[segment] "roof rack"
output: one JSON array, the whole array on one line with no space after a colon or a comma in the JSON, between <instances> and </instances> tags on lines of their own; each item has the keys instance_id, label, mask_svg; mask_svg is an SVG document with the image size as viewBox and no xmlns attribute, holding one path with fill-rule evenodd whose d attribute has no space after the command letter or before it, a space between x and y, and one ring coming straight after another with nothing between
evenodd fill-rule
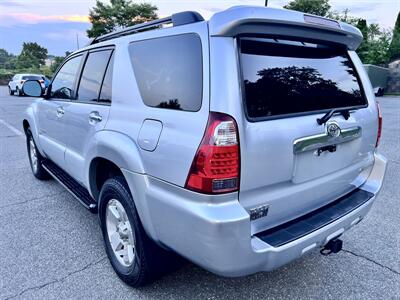
<instances>
[{"instance_id":1,"label":"roof rack","mask_svg":"<svg viewBox=\"0 0 400 300\"><path fill-rule=\"evenodd\" d=\"M97 43L124 36L137 33L148 29L155 28L160 28L160 26L167 24L172 24L173 26L177 26L189 24L204 21L204 19L199 13L191 11L186 11L171 15L171 16L151 21L128 27L118 31L109 33L98 37L93 39L89 44L90 45Z\"/></svg>"}]
</instances>

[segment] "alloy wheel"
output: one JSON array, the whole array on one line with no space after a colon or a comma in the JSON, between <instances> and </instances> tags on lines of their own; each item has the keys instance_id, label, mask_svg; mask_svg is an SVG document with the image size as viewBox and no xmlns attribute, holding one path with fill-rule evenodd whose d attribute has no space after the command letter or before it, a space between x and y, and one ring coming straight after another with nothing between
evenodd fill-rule
<instances>
[{"instance_id":1,"label":"alloy wheel","mask_svg":"<svg viewBox=\"0 0 400 300\"><path fill-rule=\"evenodd\" d=\"M123 206L119 201L115 199L111 199L107 204L106 215L106 226L108 238L113 252L118 261L125 267L129 267L134 263L136 255L135 250L135 236L134 231L129 221L128 216Z\"/></svg>"},{"instance_id":2,"label":"alloy wheel","mask_svg":"<svg viewBox=\"0 0 400 300\"><path fill-rule=\"evenodd\" d=\"M38 169L38 160L36 147L35 145L32 137L30 137L29 142L29 149L31 161L32 168L34 173L36 173Z\"/></svg>"}]
</instances>

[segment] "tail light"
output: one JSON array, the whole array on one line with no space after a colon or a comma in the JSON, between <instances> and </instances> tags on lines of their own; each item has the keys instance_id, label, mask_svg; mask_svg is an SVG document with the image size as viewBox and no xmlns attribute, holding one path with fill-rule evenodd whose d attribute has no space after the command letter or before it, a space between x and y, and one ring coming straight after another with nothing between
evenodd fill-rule
<instances>
[{"instance_id":1,"label":"tail light","mask_svg":"<svg viewBox=\"0 0 400 300\"><path fill-rule=\"evenodd\" d=\"M376 101L377 108L378 114L378 127L377 138L375 147L378 147L380 142L381 135L382 129L382 116L380 106L378 101Z\"/></svg>"},{"instance_id":2,"label":"tail light","mask_svg":"<svg viewBox=\"0 0 400 300\"><path fill-rule=\"evenodd\" d=\"M192 190L203 193L213 194L237 191L239 187L239 170L240 166L239 143L237 125L234 119L230 116L220 113L211 112L209 118L204 136L198 149L189 172L186 184L186 188Z\"/></svg>"},{"instance_id":3,"label":"tail light","mask_svg":"<svg viewBox=\"0 0 400 300\"><path fill-rule=\"evenodd\" d=\"M21 79L20 84L23 84L25 81L26 80L22 80Z\"/></svg>"}]
</instances>

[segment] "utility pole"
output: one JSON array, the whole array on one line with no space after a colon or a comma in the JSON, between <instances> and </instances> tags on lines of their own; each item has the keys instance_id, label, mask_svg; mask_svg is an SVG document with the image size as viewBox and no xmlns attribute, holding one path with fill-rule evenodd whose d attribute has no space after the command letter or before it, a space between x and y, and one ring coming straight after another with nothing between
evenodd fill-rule
<instances>
[{"instance_id":1,"label":"utility pole","mask_svg":"<svg viewBox=\"0 0 400 300\"><path fill-rule=\"evenodd\" d=\"M76 34L76 38L77 48L78 51L80 49L79 44L78 34Z\"/></svg>"}]
</instances>

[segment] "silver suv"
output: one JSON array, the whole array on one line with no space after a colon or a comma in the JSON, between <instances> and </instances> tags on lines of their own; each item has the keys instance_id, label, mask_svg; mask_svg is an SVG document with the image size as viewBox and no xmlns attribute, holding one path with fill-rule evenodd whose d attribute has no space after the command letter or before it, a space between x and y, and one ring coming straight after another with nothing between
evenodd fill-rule
<instances>
[{"instance_id":1,"label":"silver suv","mask_svg":"<svg viewBox=\"0 0 400 300\"><path fill-rule=\"evenodd\" d=\"M195 12L178 13L166 18L132 27L94 39L89 46L70 55L56 73L44 97L37 100L27 109L23 124L27 138L27 146L33 174L39 179L54 177L91 211L98 212L107 254L118 276L132 286L141 286L158 275L175 252L209 271L225 276L238 276L275 269L315 249L321 249L324 254L338 252L343 244L339 237L366 216L382 186L387 160L376 152L383 123L369 80L355 51L363 39L357 28L344 23L288 10L243 6L217 13L208 22ZM24 84L24 93L34 95L40 93L36 83L32 81Z\"/></svg>"}]
</instances>

